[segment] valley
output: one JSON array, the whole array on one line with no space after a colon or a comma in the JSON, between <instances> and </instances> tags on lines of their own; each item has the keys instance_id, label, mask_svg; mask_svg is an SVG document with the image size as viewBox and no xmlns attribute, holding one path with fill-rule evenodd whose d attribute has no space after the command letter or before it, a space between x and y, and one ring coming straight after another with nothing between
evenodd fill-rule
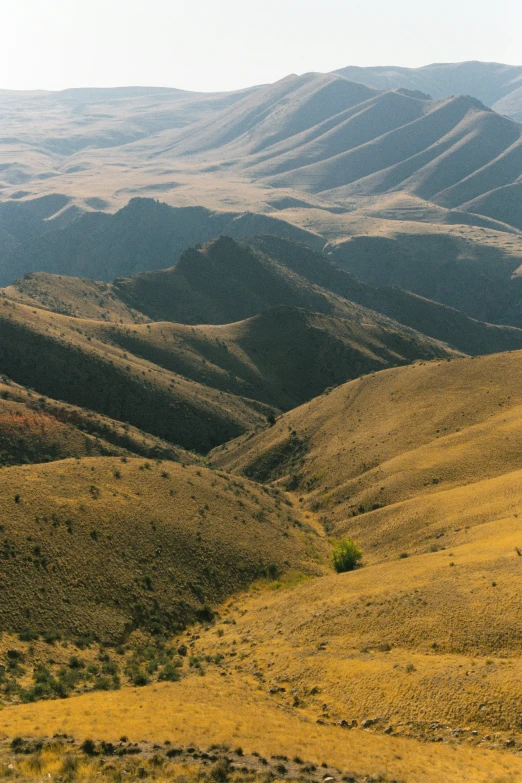
<instances>
[{"instance_id":1,"label":"valley","mask_svg":"<svg viewBox=\"0 0 522 783\"><path fill-rule=\"evenodd\" d=\"M522 776L522 616L522 355L521 68L487 63L452 63L418 68L348 68L288 76L274 83L220 94L142 87L30 92L1 91L0 188L0 778L22 781L173 781L183 783L516 783ZM331 555L341 541L362 554L339 568Z\"/></svg>"}]
</instances>

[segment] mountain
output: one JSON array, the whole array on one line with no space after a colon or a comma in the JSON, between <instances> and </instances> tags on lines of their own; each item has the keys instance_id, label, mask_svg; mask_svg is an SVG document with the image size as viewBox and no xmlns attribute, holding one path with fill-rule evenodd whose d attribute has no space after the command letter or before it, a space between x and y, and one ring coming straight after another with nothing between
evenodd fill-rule
<instances>
[{"instance_id":1,"label":"mountain","mask_svg":"<svg viewBox=\"0 0 522 783\"><path fill-rule=\"evenodd\" d=\"M461 230L443 232L426 226L424 231L410 232L399 229L387 235L356 235L347 240L330 244L327 249L328 257L341 268L371 285L397 286L462 311L471 317L492 323L522 326L522 313L520 305L522 290L518 271L521 259L518 252L512 253L511 240L502 243L497 235L492 234L486 229L477 229L478 241L470 241Z\"/></svg>"},{"instance_id":2,"label":"mountain","mask_svg":"<svg viewBox=\"0 0 522 783\"><path fill-rule=\"evenodd\" d=\"M161 196L179 207L198 204L214 211L273 212L272 205L293 205L304 211L311 208L348 209L354 198L404 191L452 210L480 209L483 198L495 192L495 209L490 203L484 215L506 224L519 218L504 207L503 189L517 185L522 174L522 126L516 121L492 110L475 96L454 94L432 98L422 91L399 87L380 89L349 80L344 75L309 73L228 95L204 96L197 94L160 93L137 96L133 94L88 94L83 104L78 96L12 94L6 99L5 136L6 162L1 172L4 202L19 204L51 195L65 200L60 219L69 221L73 210L115 209L132 196ZM520 77L501 68L497 88L502 91L512 79L517 86ZM28 229L25 238L42 231L41 220ZM137 268L112 272L119 275L132 272ZM85 274L78 266L73 273ZM47 271L63 272L48 266Z\"/></svg>"},{"instance_id":3,"label":"mountain","mask_svg":"<svg viewBox=\"0 0 522 783\"><path fill-rule=\"evenodd\" d=\"M469 95L476 98L500 114L506 115L518 121L522 121L522 66L514 66L497 63L472 61L459 63L436 63L417 68L409 68L393 66L362 67L348 66L334 72L350 81L363 83L381 90L402 88L427 93L434 98L443 98L459 94Z\"/></svg>"},{"instance_id":4,"label":"mountain","mask_svg":"<svg viewBox=\"0 0 522 783\"><path fill-rule=\"evenodd\" d=\"M58 313L118 323L144 323L151 319L193 323L223 323L241 320L273 307L287 306L332 314L353 320L358 315L348 304L331 297L332 293L349 301L380 313L407 327L444 342L464 353L477 354L522 348L520 330L480 323L455 310L397 288L367 284L339 269L338 265L352 266L366 258L362 238L327 248L333 263L323 255L301 244L273 236L249 238L246 243L221 240L212 243L204 250L206 259L221 257L217 267L210 264L196 272L201 256L200 251L186 253L177 267L108 284L65 276L32 273L4 291L10 298L23 303L49 308ZM510 279L519 259L515 259L510 266L505 265L505 280L497 282L507 290L511 287L515 298L517 285ZM369 276L372 270L354 269L360 278ZM262 380L258 374L256 383L250 385L251 393L258 398L255 389ZM379 271L375 268L372 281L378 279ZM420 242L419 247L425 251L429 244ZM411 280L405 279L407 287L413 287ZM142 333L151 337L150 327ZM434 253L433 266L440 256ZM446 251L443 262L449 263ZM460 293L456 287L454 301Z\"/></svg>"},{"instance_id":5,"label":"mountain","mask_svg":"<svg viewBox=\"0 0 522 783\"><path fill-rule=\"evenodd\" d=\"M462 96L435 101L391 91L379 94L349 112L345 117L337 114L335 128L317 125L311 134L304 133L293 140L291 150L273 146L265 160L252 158L248 173L273 186L294 188L324 195L341 202L351 196L372 195L394 191L405 191L450 208L459 208L486 193L515 183L521 176L522 125L496 114L474 99Z\"/></svg>"},{"instance_id":6,"label":"mountain","mask_svg":"<svg viewBox=\"0 0 522 783\"><path fill-rule=\"evenodd\" d=\"M328 258L304 246L275 237L256 237L248 240L250 245L276 260L281 265L311 282L364 307L372 309L424 334L447 343L454 348L467 354L478 354L511 350L521 347L519 329L501 328L466 317L461 311L467 292L473 304L469 308L480 312L478 285L491 285L491 277L496 276L498 306L510 296L512 313L517 309L520 296L518 280L512 280L513 272L518 266L518 257L509 260L503 256L499 248L479 247L481 264L476 264L470 292L470 273L467 281L468 289L457 287L458 272L447 273L452 258L457 268L458 255L470 254L469 244L461 240L454 241L454 250L450 238L443 235L437 245L436 238L423 233L417 237L410 235L404 238L404 245L409 240L411 249L407 258L409 265L418 271L422 258L427 279L444 279L441 267L454 288L450 307L441 306L436 300L440 300L439 289L433 289L430 299L410 293L415 287L410 278L405 278L402 285L395 279L392 253L380 253L373 248L402 246L399 237L395 240L373 237L355 237L347 243L334 244L325 248ZM354 275L346 274L346 270L354 270ZM373 284L361 282L367 279ZM424 261L423 254L430 257ZM484 269L489 272L487 278Z\"/></svg>"},{"instance_id":7,"label":"mountain","mask_svg":"<svg viewBox=\"0 0 522 783\"><path fill-rule=\"evenodd\" d=\"M4 291L0 345L0 370L18 383L29 385L40 393L134 425L170 443L203 452L245 430L261 425L275 410L288 409L320 393L325 387L382 367L459 353L442 343L319 286L268 255L270 238L256 247L224 237L185 253L176 267L116 281L113 285L37 273ZM519 332L478 325L477 334L497 331L500 343L518 346ZM304 246L281 244L282 254L307 255ZM329 265L320 254L310 252L313 266ZM350 280L349 276L330 264L333 275ZM31 357L37 349L42 361L35 367Z\"/></svg>"}]
</instances>

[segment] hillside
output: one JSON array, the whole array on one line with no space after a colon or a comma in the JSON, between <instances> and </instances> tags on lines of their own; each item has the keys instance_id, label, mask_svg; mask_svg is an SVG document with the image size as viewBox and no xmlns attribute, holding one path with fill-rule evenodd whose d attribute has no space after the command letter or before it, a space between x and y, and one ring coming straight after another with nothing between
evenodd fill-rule
<instances>
[{"instance_id":1,"label":"hillside","mask_svg":"<svg viewBox=\"0 0 522 783\"><path fill-rule=\"evenodd\" d=\"M352 82L360 82L381 90L403 88L429 93L433 98L443 98L458 94L469 95L478 99L497 112L509 116L518 121L522 121L522 66L513 66L497 63L489 63L472 61L459 63L436 63L417 68L408 68L392 66L366 67L347 66L335 72Z\"/></svg>"},{"instance_id":2,"label":"hillside","mask_svg":"<svg viewBox=\"0 0 522 783\"><path fill-rule=\"evenodd\" d=\"M262 481L284 480L297 487L306 508L317 511L329 532L348 532L361 540L368 558L373 561L402 552L425 552L443 534L446 547L465 539L468 527L502 518L513 510L511 494L518 478L521 429L519 423L522 400L519 388L522 370L522 353L514 352L469 359L424 363L372 374L344 385L279 418L275 426L247 440L239 439L213 453L213 462L220 467L235 470Z\"/></svg>"},{"instance_id":3,"label":"hillside","mask_svg":"<svg viewBox=\"0 0 522 783\"><path fill-rule=\"evenodd\" d=\"M43 272L33 272L27 274L12 285L5 288L3 292L10 299L27 305L31 305L64 315L120 323L144 323L148 321L146 316L128 307L116 297L110 284L90 279L73 277L68 275L54 275Z\"/></svg>"},{"instance_id":4,"label":"hillside","mask_svg":"<svg viewBox=\"0 0 522 783\"><path fill-rule=\"evenodd\" d=\"M319 394L328 386L339 384L362 373L410 361L412 352L433 355L429 347L418 340L409 347L402 335L392 328L385 331L370 323L360 324L356 318L332 317L292 307L270 308L248 319L227 325L200 325L195 327L162 322L142 327L91 327L90 332L105 343L120 346L123 350L191 380L231 394L235 394L265 403L278 409L287 410ZM452 355L451 351L440 346L434 355Z\"/></svg>"},{"instance_id":5,"label":"hillside","mask_svg":"<svg viewBox=\"0 0 522 783\"><path fill-rule=\"evenodd\" d=\"M392 726L393 732L436 741L460 741L499 747L519 746L522 741L518 714L521 643L518 594L522 577L520 563L521 397L522 353L518 352L417 365L371 374L340 387L279 418L273 427L247 440L242 438L212 453L212 465L291 490L310 523L321 524L331 536L349 535L361 543L365 566L354 573L328 577L277 595L245 598L231 613L240 626L220 643L209 639L202 646L209 654L244 636L257 643L247 672L262 671L268 689L284 681L283 704L297 698L300 708L327 722L373 720L376 732ZM281 632L275 650L267 629L275 627Z\"/></svg>"},{"instance_id":6,"label":"hillside","mask_svg":"<svg viewBox=\"0 0 522 783\"><path fill-rule=\"evenodd\" d=\"M500 328L468 318L461 311L463 302L471 311L480 312L479 286L489 287L488 302L492 302L491 285L496 282L497 307L510 300L510 314L513 319L522 293L518 280L513 280L513 272L520 259L517 255L509 256L500 248L492 249L491 244L478 245L475 251L477 263L458 264L462 257L473 253L469 240L444 235L436 237L421 232L420 235L398 235L394 238L372 237L354 237L347 243L340 242L326 247L326 256L296 243L274 237L256 237L248 240L250 245L307 280L364 307L374 310L424 334L447 343L456 349L471 354L477 354L517 349L522 346L520 329ZM453 285L452 308L439 305L442 290L448 299ZM410 293L423 285L433 294L428 298ZM403 288L398 288L398 271L409 270L410 276L405 275ZM458 275L464 265L467 273L461 283L457 286ZM488 315L498 314L491 305ZM451 260L455 268L448 274ZM438 287L428 287L438 279Z\"/></svg>"},{"instance_id":7,"label":"hillside","mask_svg":"<svg viewBox=\"0 0 522 783\"><path fill-rule=\"evenodd\" d=\"M274 409L289 409L322 392L329 385L336 385L362 373L423 358L457 355L454 350L369 310L361 308L304 280L247 247L228 241L234 253L224 255L226 264L250 260L252 269L244 269L242 284L232 265L221 277L222 290L227 289L227 301L235 310L225 313L232 319L244 305L256 316L220 326L185 325L174 322L109 324L110 314L121 315L123 306L115 294L145 280L151 302L166 294L171 317L188 315L177 309L194 305L183 293L183 275L175 275L180 267L124 281L109 289L101 303L103 320L65 316L3 297L0 369L15 380L48 395L132 424L172 443L204 451L245 430L261 425ZM100 285L72 279L62 294L62 278L37 275L3 293L14 291L24 301L20 291L31 290L33 300L53 301L57 310L92 311ZM249 303L234 295L234 283L245 292L252 274L265 275L270 293L266 301L254 295ZM185 267L201 289L211 289L214 281L186 263ZM220 240L193 254L220 260L219 247L227 240ZM223 304L217 290L206 301L214 310ZM36 346L44 362L35 368L30 356ZM145 399L155 399L155 409L145 405ZM175 284L169 291L164 279ZM295 301L296 307L280 304ZM138 311L128 310L138 320Z\"/></svg>"},{"instance_id":8,"label":"hillside","mask_svg":"<svg viewBox=\"0 0 522 783\"><path fill-rule=\"evenodd\" d=\"M206 615L224 598L269 572L306 568L314 537L302 532L290 510L274 496L247 482L239 482L203 468L185 467L169 462L158 464L135 459L100 458L55 462L48 465L3 468L1 489L3 565L1 615L4 630L56 631L114 641L123 638L135 627L166 634Z\"/></svg>"},{"instance_id":9,"label":"hillside","mask_svg":"<svg viewBox=\"0 0 522 783\"><path fill-rule=\"evenodd\" d=\"M348 80L343 75L311 73L286 77L275 83L225 95L180 94L176 91L147 96L148 106L143 105L144 96L90 92L87 98L48 94L12 94L6 102L6 159L1 175L4 201L10 213L0 227L18 242L29 242L27 260L15 248L3 280L10 283L26 271L38 271L33 262L40 247L45 251L45 271L66 273L59 258L53 259L48 228L64 226L87 209L115 210L133 196L161 197L181 209L202 207L231 215L255 212L273 216L291 204L303 210L317 208L336 213L350 208L353 198L404 191L452 210L479 212L484 198L489 203L483 217L507 224L516 219L509 207L509 189L521 180L522 127L500 107L496 113L475 96L451 93L432 98L423 91L398 87L378 89ZM125 260L115 254L107 277L103 265L90 274L99 279L172 264L175 260L151 264L146 251L143 258ZM28 227L20 231L13 214L23 212L25 204L47 198L60 199L50 217L28 216ZM85 263L94 263L85 244L71 272L86 277ZM213 238L201 230L191 233L177 253L192 243ZM510 78L507 69L499 75L499 90L507 89ZM514 106L519 77L513 74L512 95L504 98ZM138 119L135 101L142 101ZM78 114L84 126L78 130ZM134 243L141 246L139 234Z\"/></svg>"},{"instance_id":10,"label":"hillside","mask_svg":"<svg viewBox=\"0 0 522 783\"><path fill-rule=\"evenodd\" d=\"M498 233L479 227L475 228L472 235L459 227L449 231L442 231L434 225L425 226L423 230L409 230L409 226L402 224L387 231L377 231L367 236L361 232L345 241L333 242L327 249L328 258L342 269L373 286L396 286L459 310L473 318L492 323L522 326L522 294L521 281L516 273L521 261L517 240L508 238L502 241Z\"/></svg>"},{"instance_id":11,"label":"hillside","mask_svg":"<svg viewBox=\"0 0 522 783\"><path fill-rule=\"evenodd\" d=\"M163 440L201 453L243 431L262 424L273 409L255 401L237 397L182 377L94 337L88 332L100 322L73 318L30 307L4 298L0 314L0 371L16 382L34 389L38 393L96 412L120 422L127 422Z\"/></svg>"},{"instance_id":12,"label":"hillside","mask_svg":"<svg viewBox=\"0 0 522 783\"><path fill-rule=\"evenodd\" d=\"M0 466L7 465L45 462L73 457L112 455L119 456L140 456L157 459L166 459L191 464L198 462L198 458L193 454L127 424L113 420L97 413L40 395L3 377L0 384Z\"/></svg>"}]
</instances>

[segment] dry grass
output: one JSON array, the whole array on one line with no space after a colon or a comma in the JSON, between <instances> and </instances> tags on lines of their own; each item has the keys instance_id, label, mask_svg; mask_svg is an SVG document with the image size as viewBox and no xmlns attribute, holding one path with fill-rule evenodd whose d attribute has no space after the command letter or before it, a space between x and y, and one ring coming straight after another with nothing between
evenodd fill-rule
<instances>
[{"instance_id":1,"label":"dry grass","mask_svg":"<svg viewBox=\"0 0 522 783\"><path fill-rule=\"evenodd\" d=\"M0 464L7 465L43 462L70 457L99 456L104 455L132 456L139 455L149 458L161 458L193 464L201 460L195 455L131 426L90 411L39 395L24 387L5 379L0 382Z\"/></svg>"},{"instance_id":2,"label":"dry grass","mask_svg":"<svg viewBox=\"0 0 522 783\"><path fill-rule=\"evenodd\" d=\"M80 738L91 737L117 742L123 732L132 741L166 742L203 747L216 743L225 743L231 747L241 745L245 753L257 752L265 756L277 755L298 756L314 763L332 765L353 775L420 783L438 783L442 781L484 783L515 783L522 771L522 763L517 756L462 746L420 744L408 739L378 736L361 730L346 731L337 727L319 725L275 704L274 700L260 692L253 681L248 691L243 680L235 675L225 678L208 675L204 678L190 679L174 685L158 685L138 690L126 689L116 694L90 694L64 702L41 702L35 705L5 708L2 713L2 730L5 736L44 736L55 733L68 733Z\"/></svg>"},{"instance_id":3,"label":"dry grass","mask_svg":"<svg viewBox=\"0 0 522 783\"><path fill-rule=\"evenodd\" d=\"M119 323L144 323L148 320L146 316L127 307L114 293L110 284L74 277L41 273L29 274L4 291L9 298L25 304L47 309L57 313L77 317Z\"/></svg>"},{"instance_id":4,"label":"dry grass","mask_svg":"<svg viewBox=\"0 0 522 783\"><path fill-rule=\"evenodd\" d=\"M426 551L435 545L462 541L453 531L517 513L516 489L522 434L520 414L522 403L522 353L516 352L476 358L423 364L381 372L353 381L279 418L275 426L249 439L240 439L212 453L214 465L243 472L252 477L263 476L266 462L274 463L273 476L292 480L304 508L317 512L328 531L351 534L362 542L368 562L400 554ZM305 450L299 463L293 465L291 477L283 460L278 467L277 455L292 436L299 439Z\"/></svg>"},{"instance_id":5,"label":"dry grass","mask_svg":"<svg viewBox=\"0 0 522 783\"><path fill-rule=\"evenodd\" d=\"M4 629L40 631L54 630L115 639L137 626L163 632L195 618L208 604L212 606L265 573L305 568L321 543L316 534L306 532L297 515L280 497L245 481L239 481L207 469L133 459L97 458L56 462L45 465L3 468L0 489L2 580L1 616Z\"/></svg>"}]
</instances>

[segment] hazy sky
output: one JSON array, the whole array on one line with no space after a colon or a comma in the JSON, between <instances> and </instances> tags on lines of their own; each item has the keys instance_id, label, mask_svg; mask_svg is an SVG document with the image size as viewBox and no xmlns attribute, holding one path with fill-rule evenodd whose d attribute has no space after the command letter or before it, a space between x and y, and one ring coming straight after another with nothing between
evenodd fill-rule
<instances>
[{"instance_id":1,"label":"hazy sky","mask_svg":"<svg viewBox=\"0 0 522 783\"><path fill-rule=\"evenodd\" d=\"M0 0L0 23L3 35L0 50L0 88L23 89L60 89L75 86L159 85L195 90L223 90L273 81L293 72L326 71L349 65L377 65L394 64L414 67L434 62L452 62L472 59L522 65L522 0L426 0L261 0L20 0Z\"/></svg>"}]
</instances>

